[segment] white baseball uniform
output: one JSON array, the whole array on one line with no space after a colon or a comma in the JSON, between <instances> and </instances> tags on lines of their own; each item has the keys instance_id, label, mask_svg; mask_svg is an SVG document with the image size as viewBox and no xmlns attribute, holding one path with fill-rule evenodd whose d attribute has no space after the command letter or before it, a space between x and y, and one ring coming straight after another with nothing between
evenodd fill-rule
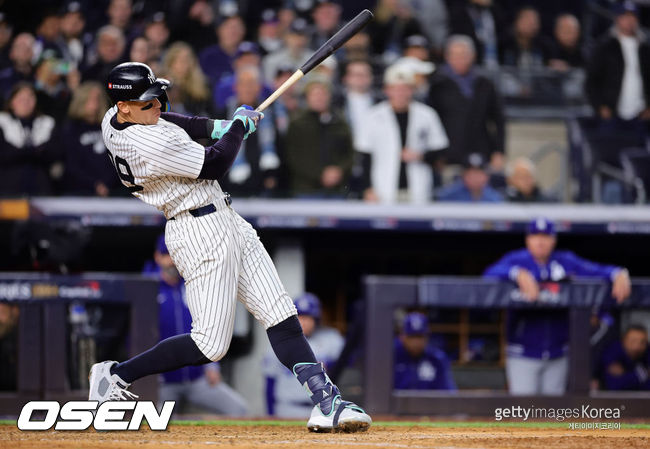
<instances>
[{"instance_id":1,"label":"white baseball uniform","mask_svg":"<svg viewBox=\"0 0 650 449\"><path fill-rule=\"evenodd\" d=\"M185 281L188 305L193 319L191 337L206 357L214 361L221 359L226 353L232 337L236 299L240 301L267 329L296 314L295 306L283 287L272 261L253 228L229 206L218 181L198 179L205 159L205 148L192 140L186 131L179 126L162 118L154 125L131 124L127 126L115 126L110 122L118 109L114 107L107 111L102 122L103 138L122 183L138 198L162 211L168 220L165 239L171 257ZM198 217L191 215L189 211L214 203L217 211Z\"/></svg>"}]
</instances>

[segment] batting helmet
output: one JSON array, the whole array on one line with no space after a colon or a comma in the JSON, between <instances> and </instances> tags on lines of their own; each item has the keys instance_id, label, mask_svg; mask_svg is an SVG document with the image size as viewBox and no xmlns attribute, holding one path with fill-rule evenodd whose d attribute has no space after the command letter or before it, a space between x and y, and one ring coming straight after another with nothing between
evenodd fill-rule
<instances>
[{"instance_id":1,"label":"batting helmet","mask_svg":"<svg viewBox=\"0 0 650 449\"><path fill-rule=\"evenodd\" d=\"M108 93L111 99L116 105L118 101L149 101L157 98L161 103L161 108L164 112L169 109L169 102L166 91L171 84L168 80L161 78L156 78L150 67L145 64L136 62L128 62L115 66L109 74L107 82Z\"/></svg>"},{"instance_id":2,"label":"batting helmet","mask_svg":"<svg viewBox=\"0 0 650 449\"><path fill-rule=\"evenodd\" d=\"M294 299L294 303L297 309L298 315L305 315L310 316L317 320L321 319L321 306L320 301L317 296L311 293L306 292L300 295Z\"/></svg>"}]
</instances>

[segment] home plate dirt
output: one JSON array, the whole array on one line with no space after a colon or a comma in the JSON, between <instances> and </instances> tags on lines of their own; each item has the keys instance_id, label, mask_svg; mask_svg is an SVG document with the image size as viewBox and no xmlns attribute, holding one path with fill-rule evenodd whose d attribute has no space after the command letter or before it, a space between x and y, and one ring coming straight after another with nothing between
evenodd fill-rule
<instances>
[{"instance_id":1,"label":"home plate dirt","mask_svg":"<svg viewBox=\"0 0 650 449\"><path fill-rule=\"evenodd\" d=\"M356 434L313 434L298 426L227 426L217 425L185 426L171 425L167 431L142 430L133 432L60 431L20 432L15 426L3 425L0 429L0 448L15 449L31 448L44 449L108 448L112 449L151 448L263 448L268 449L319 448L421 448L459 449L466 448L532 448L547 449L570 448L598 449L605 448L650 448L650 429L592 430L581 431L559 428L519 428L515 427L481 428L430 427L416 426L374 426L368 432Z\"/></svg>"}]
</instances>

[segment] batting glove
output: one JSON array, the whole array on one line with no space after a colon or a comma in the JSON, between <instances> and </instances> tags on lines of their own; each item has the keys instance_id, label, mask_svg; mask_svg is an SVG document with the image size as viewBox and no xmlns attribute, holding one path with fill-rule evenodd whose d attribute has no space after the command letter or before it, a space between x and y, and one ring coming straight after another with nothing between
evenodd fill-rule
<instances>
[{"instance_id":1,"label":"batting glove","mask_svg":"<svg viewBox=\"0 0 650 449\"><path fill-rule=\"evenodd\" d=\"M232 120L214 120L213 129L211 135L211 139L221 139L225 133L229 130L233 122Z\"/></svg>"},{"instance_id":2,"label":"batting glove","mask_svg":"<svg viewBox=\"0 0 650 449\"><path fill-rule=\"evenodd\" d=\"M235 112L233 118L233 122L237 120L241 121L244 125L246 131L245 138L247 138L251 134L256 131L256 125L258 121L264 117L264 114L256 111L251 107L247 105L241 105Z\"/></svg>"}]
</instances>

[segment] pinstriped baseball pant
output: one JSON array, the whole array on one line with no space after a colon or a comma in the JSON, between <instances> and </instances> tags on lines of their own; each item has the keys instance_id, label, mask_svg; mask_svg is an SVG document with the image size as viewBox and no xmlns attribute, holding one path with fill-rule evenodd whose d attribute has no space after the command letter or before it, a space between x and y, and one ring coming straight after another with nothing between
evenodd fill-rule
<instances>
[{"instance_id":1,"label":"pinstriped baseball pant","mask_svg":"<svg viewBox=\"0 0 650 449\"><path fill-rule=\"evenodd\" d=\"M191 337L207 358L214 361L221 359L227 352L232 337L236 300L240 300L251 314L267 329L296 314L295 306L281 282L271 259L252 226L227 205L220 201L215 203L217 211L205 216L195 217L186 212L176 216L174 220L167 222L165 239L171 257L186 282L186 297L192 320Z\"/></svg>"}]
</instances>

